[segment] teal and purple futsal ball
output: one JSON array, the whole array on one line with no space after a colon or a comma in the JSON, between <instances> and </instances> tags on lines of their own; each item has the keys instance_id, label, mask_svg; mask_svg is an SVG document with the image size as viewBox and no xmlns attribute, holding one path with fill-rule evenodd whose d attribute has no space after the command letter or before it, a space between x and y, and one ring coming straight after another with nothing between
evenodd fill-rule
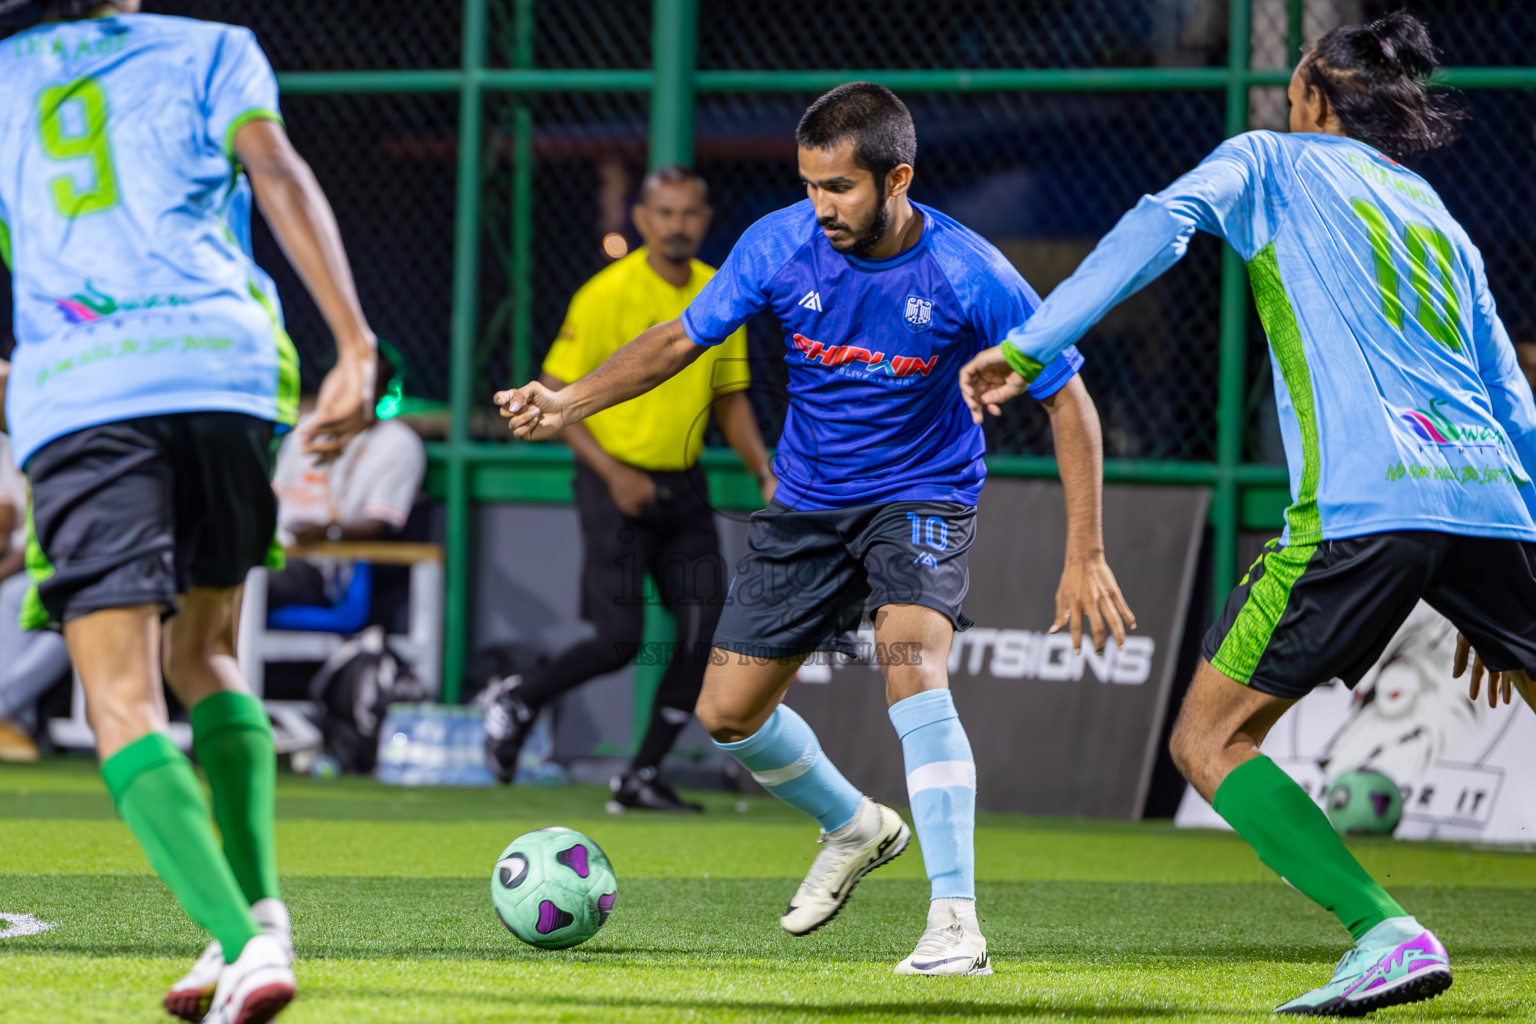
<instances>
[{"instance_id":1,"label":"teal and purple futsal ball","mask_svg":"<svg viewBox=\"0 0 1536 1024\"><path fill-rule=\"evenodd\" d=\"M612 913L616 897L616 878L606 855L589 837L569 828L552 827L535 830L517 838L499 855L491 881L492 902L499 919L514 936L526 943L546 950L574 947L595 935Z\"/></svg>"},{"instance_id":2,"label":"teal and purple futsal ball","mask_svg":"<svg viewBox=\"0 0 1536 1024\"><path fill-rule=\"evenodd\" d=\"M1391 778L1379 772L1366 769L1357 769L1342 773L1329 788L1325 796L1325 810L1330 821L1339 833L1347 835L1391 835L1402 818L1403 800L1397 785Z\"/></svg>"}]
</instances>

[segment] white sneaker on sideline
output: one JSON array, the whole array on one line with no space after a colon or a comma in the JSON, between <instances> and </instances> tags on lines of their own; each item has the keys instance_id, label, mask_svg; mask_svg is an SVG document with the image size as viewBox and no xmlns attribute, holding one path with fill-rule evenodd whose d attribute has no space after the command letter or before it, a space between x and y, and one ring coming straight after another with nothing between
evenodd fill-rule
<instances>
[{"instance_id":1,"label":"white sneaker on sideline","mask_svg":"<svg viewBox=\"0 0 1536 1024\"><path fill-rule=\"evenodd\" d=\"M972 901L938 900L931 904L926 928L913 953L893 968L896 975L951 976L987 976L993 973Z\"/></svg>"},{"instance_id":2,"label":"white sneaker on sideline","mask_svg":"<svg viewBox=\"0 0 1536 1024\"><path fill-rule=\"evenodd\" d=\"M849 823L830 833L823 833L819 840L823 847L781 918L781 926L792 934L803 935L810 933L834 918L848 900L854 887L864 875L896 858L904 851L910 840L910 830L896 812L865 797Z\"/></svg>"},{"instance_id":3,"label":"white sneaker on sideline","mask_svg":"<svg viewBox=\"0 0 1536 1024\"><path fill-rule=\"evenodd\" d=\"M220 942L212 941L189 971L173 985L161 1002L168 1013L194 1024L203 1020L211 1006L220 974L226 965ZM291 924L286 906L280 899L268 898L257 901L251 908L251 913L261 931L277 938L290 962L292 958Z\"/></svg>"},{"instance_id":4,"label":"white sneaker on sideline","mask_svg":"<svg viewBox=\"0 0 1536 1024\"><path fill-rule=\"evenodd\" d=\"M263 933L250 940L234 962L226 965L220 973L212 1006L204 1020L205 1024L265 1024L285 1008L295 995L296 983L288 957L277 937Z\"/></svg>"}]
</instances>

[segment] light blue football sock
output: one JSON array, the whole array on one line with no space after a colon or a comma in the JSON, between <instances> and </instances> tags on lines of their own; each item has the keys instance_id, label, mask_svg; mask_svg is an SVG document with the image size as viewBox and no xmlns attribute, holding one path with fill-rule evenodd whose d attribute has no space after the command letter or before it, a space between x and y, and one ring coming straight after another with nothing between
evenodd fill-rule
<instances>
[{"instance_id":1,"label":"light blue football sock","mask_svg":"<svg viewBox=\"0 0 1536 1024\"><path fill-rule=\"evenodd\" d=\"M934 900L952 898L975 900L974 843L976 773L972 751L948 689L926 691L900 701L889 708L889 716L902 742L911 810Z\"/></svg>"},{"instance_id":2,"label":"light blue football sock","mask_svg":"<svg viewBox=\"0 0 1536 1024\"><path fill-rule=\"evenodd\" d=\"M825 756L812 729L798 714L781 704L756 733L740 741L715 744L750 770L756 781L783 802L815 818L825 832L830 832L850 822L861 803L864 795L851 784Z\"/></svg>"}]
</instances>

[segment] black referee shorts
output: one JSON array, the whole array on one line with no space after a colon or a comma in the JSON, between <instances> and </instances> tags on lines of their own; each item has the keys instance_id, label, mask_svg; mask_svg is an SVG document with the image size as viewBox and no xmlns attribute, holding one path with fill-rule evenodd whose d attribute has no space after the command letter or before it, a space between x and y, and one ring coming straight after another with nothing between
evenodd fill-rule
<instances>
[{"instance_id":1,"label":"black referee shorts","mask_svg":"<svg viewBox=\"0 0 1536 1024\"><path fill-rule=\"evenodd\" d=\"M29 628L61 624L95 611L150 604L175 613L177 595L192 587L227 588L242 583L249 569L266 563L274 547L277 508L271 484L274 424L259 418L228 412L198 412L147 417L90 427L52 441L32 455L25 468L33 497L26 565L34 584L23 609L23 624Z\"/></svg>"}]
</instances>

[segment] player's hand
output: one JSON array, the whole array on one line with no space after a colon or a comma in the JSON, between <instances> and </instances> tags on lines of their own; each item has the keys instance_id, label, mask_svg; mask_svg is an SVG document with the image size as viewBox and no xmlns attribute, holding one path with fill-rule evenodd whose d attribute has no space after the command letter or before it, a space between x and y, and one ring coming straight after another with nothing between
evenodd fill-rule
<instances>
[{"instance_id":1,"label":"player's hand","mask_svg":"<svg viewBox=\"0 0 1536 1024\"><path fill-rule=\"evenodd\" d=\"M974 423L981 425L987 412L995 416L1001 413L1000 405L1026 391L1027 382L1011 368L1004 357L1002 347L998 345L983 351L967 363L960 371L959 380L962 396L971 412Z\"/></svg>"},{"instance_id":2,"label":"player's hand","mask_svg":"<svg viewBox=\"0 0 1536 1024\"><path fill-rule=\"evenodd\" d=\"M1123 646L1127 627L1134 629L1137 621L1124 598L1114 575L1102 553L1087 557L1068 557L1056 598L1057 615L1049 631L1057 634L1064 626L1070 628L1073 653L1081 653L1082 621L1087 618L1095 651L1102 654L1105 649L1108 635L1113 635L1117 646Z\"/></svg>"},{"instance_id":3,"label":"player's hand","mask_svg":"<svg viewBox=\"0 0 1536 1024\"><path fill-rule=\"evenodd\" d=\"M1469 653L1471 657L1471 671L1469 683L1469 698L1475 702L1479 699L1485 675L1488 683L1487 697L1490 708L1496 708L1500 702L1508 704L1513 702L1513 693L1518 691L1527 704L1536 710L1536 686L1526 672L1518 670L1501 672L1488 669L1463 633L1459 634L1453 666L1453 678L1460 678L1467 669Z\"/></svg>"},{"instance_id":4,"label":"player's hand","mask_svg":"<svg viewBox=\"0 0 1536 1024\"><path fill-rule=\"evenodd\" d=\"M656 485L651 475L620 463L610 474L606 481L612 500L621 513L630 517L638 517L648 507L655 503L657 495Z\"/></svg>"},{"instance_id":5,"label":"player's hand","mask_svg":"<svg viewBox=\"0 0 1536 1024\"><path fill-rule=\"evenodd\" d=\"M342 355L321 384L313 417L305 426L302 436L302 452L315 456L316 464L325 464L338 458L349 443L374 422L375 398L374 391L377 372L377 359L370 344L365 355Z\"/></svg>"},{"instance_id":6,"label":"player's hand","mask_svg":"<svg viewBox=\"0 0 1536 1024\"><path fill-rule=\"evenodd\" d=\"M523 440L543 440L559 432L565 425L563 392L556 392L535 381L521 387L498 392L493 400L516 437Z\"/></svg>"},{"instance_id":7,"label":"player's hand","mask_svg":"<svg viewBox=\"0 0 1536 1024\"><path fill-rule=\"evenodd\" d=\"M1475 703L1481 695L1484 676L1488 678L1488 701L1490 708L1497 708L1501 689L1504 702L1509 703L1512 699L1513 680L1505 681L1501 678L1504 674L1487 670L1480 656L1471 648L1470 641L1459 632L1453 666L1453 678L1460 678L1467 669L1469 653L1472 661L1469 685L1469 698Z\"/></svg>"}]
</instances>

